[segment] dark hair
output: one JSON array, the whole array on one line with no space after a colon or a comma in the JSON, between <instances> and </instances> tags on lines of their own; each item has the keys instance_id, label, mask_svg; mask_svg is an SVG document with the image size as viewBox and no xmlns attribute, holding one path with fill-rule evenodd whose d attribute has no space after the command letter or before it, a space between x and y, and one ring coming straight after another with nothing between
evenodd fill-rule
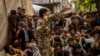
<instances>
[{"instance_id":1,"label":"dark hair","mask_svg":"<svg viewBox=\"0 0 100 56\"><path fill-rule=\"evenodd\" d=\"M70 41L74 41L74 39L72 38L70 38L69 37L68 42Z\"/></svg>"},{"instance_id":2,"label":"dark hair","mask_svg":"<svg viewBox=\"0 0 100 56\"><path fill-rule=\"evenodd\" d=\"M61 33L67 33L67 31L63 30L62 29Z\"/></svg>"},{"instance_id":3,"label":"dark hair","mask_svg":"<svg viewBox=\"0 0 100 56\"><path fill-rule=\"evenodd\" d=\"M24 15L21 17L22 19L27 17L28 16Z\"/></svg>"},{"instance_id":4,"label":"dark hair","mask_svg":"<svg viewBox=\"0 0 100 56\"><path fill-rule=\"evenodd\" d=\"M16 13L16 10L11 10L10 14L12 15L16 15L17 11Z\"/></svg>"},{"instance_id":5,"label":"dark hair","mask_svg":"<svg viewBox=\"0 0 100 56\"><path fill-rule=\"evenodd\" d=\"M60 42L61 43L60 37L55 37L54 40L56 42Z\"/></svg>"},{"instance_id":6,"label":"dark hair","mask_svg":"<svg viewBox=\"0 0 100 56\"><path fill-rule=\"evenodd\" d=\"M44 16L42 15L48 11L46 8L45 8L41 8L39 12L39 16L42 17Z\"/></svg>"},{"instance_id":7,"label":"dark hair","mask_svg":"<svg viewBox=\"0 0 100 56\"><path fill-rule=\"evenodd\" d=\"M35 18L33 17L37 17L37 15L33 15L32 17Z\"/></svg>"},{"instance_id":8,"label":"dark hair","mask_svg":"<svg viewBox=\"0 0 100 56\"><path fill-rule=\"evenodd\" d=\"M25 11L24 7L22 10L23 11Z\"/></svg>"},{"instance_id":9,"label":"dark hair","mask_svg":"<svg viewBox=\"0 0 100 56\"><path fill-rule=\"evenodd\" d=\"M19 23L18 21L17 26L22 26L20 22Z\"/></svg>"},{"instance_id":10,"label":"dark hair","mask_svg":"<svg viewBox=\"0 0 100 56\"><path fill-rule=\"evenodd\" d=\"M23 9L20 7L16 8L19 9Z\"/></svg>"},{"instance_id":11,"label":"dark hair","mask_svg":"<svg viewBox=\"0 0 100 56\"><path fill-rule=\"evenodd\" d=\"M63 47L61 43L60 42L56 42L54 46L54 48L58 47L59 46L62 48Z\"/></svg>"},{"instance_id":12,"label":"dark hair","mask_svg":"<svg viewBox=\"0 0 100 56\"><path fill-rule=\"evenodd\" d=\"M75 43L73 48L74 50L79 49L82 47L77 43Z\"/></svg>"},{"instance_id":13,"label":"dark hair","mask_svg":"<svg viewBox=\"0 0 100 56\"><path fill-rule=\"evenodd\" d=\"M73 20L77 18L78 17L73 16L72 18L71 16L71 20Z\"/></svg>"},{"instance_id":14,"label":"dark hair","mask_svg":"<svg viewBox=\"0 0 100 56\"><path fill-rule=\"evenodd\" d=\"M25 44L29 43L29 41L25 41Z\"/></svg>"},{"instance_id":15,"label":"dark hair","mask_svg":"<svg viewBox=\"0 0 100 56\"><path fill-rule=\"evenodd\" d=\"M19 26L23 27L21 23L18 23L16 27L17 31L18 30L18 26Z\"/></svg>"}]
</instances>

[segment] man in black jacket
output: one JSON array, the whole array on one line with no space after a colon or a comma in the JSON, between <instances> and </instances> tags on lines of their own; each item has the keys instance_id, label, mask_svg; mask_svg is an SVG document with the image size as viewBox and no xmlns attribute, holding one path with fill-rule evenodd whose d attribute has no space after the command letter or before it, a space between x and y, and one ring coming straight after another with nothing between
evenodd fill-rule
<instances>
[{"instance_id":1,"label":"man in black jacket","mask_svg":"<svg viewBox=\"0 0 100 56\"><path fill-rule=\"evenodd\" d=\"M63 50L62 48L63 48L61 43L56 43L55 45L54 56L69 56L69 52Z\"/></svg>"},{"instance_id":2,"label":"man in black jacket","mask_svg":"<svg viewBox=\"0 0 100 56\"><path fill-rule=\"evenodd\" d=\"M21 41L21 47L23 51L25 48L25 42L28 42L26 41L30 42L33 37L33 33L32 30L30 30L28 26L25 26L23 30L21 30L19 36L20 34L19 38Z\"/></svg>"}]
</instances>

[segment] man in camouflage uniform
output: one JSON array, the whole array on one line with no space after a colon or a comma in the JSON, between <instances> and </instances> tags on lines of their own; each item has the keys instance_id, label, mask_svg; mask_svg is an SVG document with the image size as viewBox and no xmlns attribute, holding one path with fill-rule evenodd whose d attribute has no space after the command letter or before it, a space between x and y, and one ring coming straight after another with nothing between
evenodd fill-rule
<instances>
[{"instance_id":1,"label":"man in camouflage uniform","mask_svg":"<svg viewBox=\"0 0 100 56\"><path fill-rule=\"evenodd\" d=\"M56 14L53 15L49 17L49 14L47 9L43 8L41 9L40 9L39 13L40 19L37 21L36 30L37 35L38 39L38 46L40 50L41 56L52 56L52 54L50 42L50 32L52 27L51 26L51 21L55 18ZM61 11L58 15L61 14L62 10Z\"/></svg>"},{"instance_id":2,"label":"man in camouflage uniform","mask_svg":"<svg viewBox=\"0 0 100 56\"><path fill-rule=\"evenodd\" d=\"M37 24L37 29L38 31L37 31L37 36L38 36L38 45L40 49L40 52L41 52L42 56L51 56L49 55L50 53L49 53L50 52L50 40L49 40L49 35L50 35L50 25L49 22L47 22L44 19L39 19ZM45 28L45 27L47 27ZM47 29L46 29L47 28Z\"/></svg>"},{"instance_id":3,"label":"man in camouflage uniform","mask_svg":"<svg viewBox=\"0 0 100 56\"><path fill-rule=\"evenodd\" d=\"M37 37L38 37L38 46L40 50L41 56L51 56L51 49L50 48L52 47L50 46L50 41L49 38L50 38L50 21L48 20L48 17L46 17L44 15L42 16L40 15L40 19L37 21L36 33L37 33ZM47 12L47 10L43 8L43 9L40 9L40 10L43 10L41 12L44 11L45 14ZM41 13L40 14L41 14ZM43 14L43 13L42 13ZM47 15L46 15L47 16Z\"/></svg>"}]
</instances>

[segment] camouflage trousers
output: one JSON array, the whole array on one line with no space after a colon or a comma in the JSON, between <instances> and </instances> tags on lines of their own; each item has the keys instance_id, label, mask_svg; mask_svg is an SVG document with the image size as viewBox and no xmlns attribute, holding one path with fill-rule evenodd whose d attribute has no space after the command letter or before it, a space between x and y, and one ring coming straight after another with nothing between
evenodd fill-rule
<instances>
[{"instance_id":1,"label":"camouflage trousers","mask_svg":"<svg viewBox=\"0 0 100 56\"><path fill-rule=\"evenodd\" d=\"M42 56L51 56L51 50L50 41L48 37L42 37L44 38L39 38L38 41L38 45L41 55Z\"/></svg>"}]
</instances>

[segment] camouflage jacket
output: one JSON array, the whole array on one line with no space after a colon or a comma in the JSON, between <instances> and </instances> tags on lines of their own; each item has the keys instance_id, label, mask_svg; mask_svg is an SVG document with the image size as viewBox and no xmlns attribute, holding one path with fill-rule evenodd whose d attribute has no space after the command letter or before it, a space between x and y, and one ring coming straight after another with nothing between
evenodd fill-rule
<instances>
[{"instance_id":1,"label":"camouflage jacket","mask_svg":"<svg viewBox=\"0 0 100 56\"><path fill-rule=\"evenodd\" d=\"M36 33L37 31L37 36L39 37L44 36L48 37L50 34L51 25L50 27L50 21L45 21L45 20L40 18L37 22ZM47 27L47 28L46 29L46 27Z\"/></svg>"}]
</instances>

